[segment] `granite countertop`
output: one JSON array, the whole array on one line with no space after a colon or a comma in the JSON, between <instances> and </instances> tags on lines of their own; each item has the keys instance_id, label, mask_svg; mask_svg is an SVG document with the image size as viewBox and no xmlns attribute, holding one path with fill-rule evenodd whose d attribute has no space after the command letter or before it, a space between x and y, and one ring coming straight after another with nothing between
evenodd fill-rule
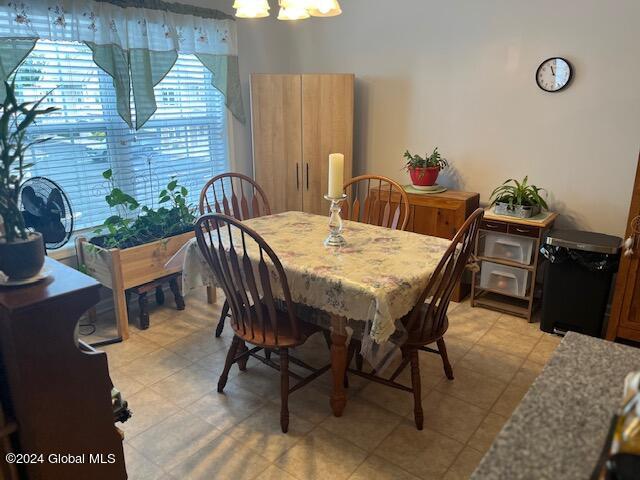
<instances>
[{"instance_id":1,"label":"granite countertop","mask_svg":"<svg viewBox=\"0 0 640 480\"><path fill-rule=\"evenodd\" d=\"M597 462L606 439L612 416L621 405L625 375L632 371L640 371L640 349L617 344L575 333L569 332L559 346L553 356L502 430L472 476L472 480L501 479L515 480L520 479L540 480L544 479L583 480L589 478Z\"/></svg>"}]
</instances>

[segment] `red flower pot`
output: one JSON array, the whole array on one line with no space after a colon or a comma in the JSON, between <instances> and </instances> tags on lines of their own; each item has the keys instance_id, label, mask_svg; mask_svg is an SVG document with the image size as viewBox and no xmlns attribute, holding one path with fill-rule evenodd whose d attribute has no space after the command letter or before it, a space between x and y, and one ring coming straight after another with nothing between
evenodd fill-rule
<instances>
[{"instance_id":1,"label":"red flower pot","mask_svg":"<svg viewBox=\"0 0 640 480\"><path fill-rule=\"evenodd\" d=\"M440 171L440 167L427 167L423 168L409 168L410 175L413 185L418 186L431 186L435 184L438 177Z\"/></svg>"}]
</instances>

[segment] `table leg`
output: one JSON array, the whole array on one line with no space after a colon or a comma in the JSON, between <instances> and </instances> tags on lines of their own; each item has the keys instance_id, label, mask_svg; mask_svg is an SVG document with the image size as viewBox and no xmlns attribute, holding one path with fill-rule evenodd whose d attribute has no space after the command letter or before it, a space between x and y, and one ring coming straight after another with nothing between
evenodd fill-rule
<instances>
[{"instance_id":1,"label":"table leg","mask_svg":"<svg viewBox=\"0 0 640 480\"><path fill-rule=\"evenodd\" d=\"M347 402L344 384L344 377L346 368L347 356L347 352L346 343L347 337L344 318L338 316L332 315L331 326L332 331L331 336L331 366L333 381L333 386L330 401L330 403L334 416L341 417Z\"/></svg>"},{"instance_id":2,"label":"table leg","mask_svg":"<svg viewBox=\"0 0 640 480\"><path fill-rule=\"evenodd\" d=\"M207 302L212 305L216 303L217 299L217 294L216 289L217 288L208 286L207 288L206 286L207 292Z\"/></svg>"},{"instance_id":3,"label":"table leg","mask_svg":"<svg viewBox=\"0 0 640 480\"><path fill-rule=\"evenodd\" d=\"M113 289L113 296L116 316L118 336L122 337L123 340L127 340L129 337L129 329L128 320L127 303L125 294L126 293L122 290Z\"/></svg>"}]
</instances>

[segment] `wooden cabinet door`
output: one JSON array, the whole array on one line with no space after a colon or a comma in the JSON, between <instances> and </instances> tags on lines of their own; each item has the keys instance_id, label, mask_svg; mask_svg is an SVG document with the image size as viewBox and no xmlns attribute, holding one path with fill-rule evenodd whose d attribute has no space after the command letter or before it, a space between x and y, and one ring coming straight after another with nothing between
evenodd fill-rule
<instances>
[{"instance_id":1,"label":"wooden cabinet door","mask_svg":"<svg viewBox=\"0 0 640 480\"><path fill-rule=\"evenodd\" d=\"M329 204L323 197L328 192L328 158L331 153L341 153L345 155L345 180L352 177L352 159L354 100L354 75L302 75L302 137L304 168L303 210L310 213L321 214L328 214Z\"/></svg>"},{"instance_id":2,"label":"wooden cabinet door","mask_svg":"<svg viewBox=\"0 0 640 480\"><path fill-rule=\"evenodd\" d=\"M616 280L616 284L613 298L612 309L607 330L607 339L613 340L618 337L636 341L640 341L640 250L640 237L636 242L633 255L621 257L620 265ZM639 156L638 165L627 224L626 239L634 233L631 224L636 217L640 216L640 158Z\"/></svg>"},{"instance_id":3,"label":"wooden cabinet door","mask_svg":"<svg viewBox=\"0 0 640 480\"><path fill-rule=\"evenodd\" d=\"M287 75L255 74L251 76L251 114L253 139L254 176L265 192L273 213L302 209L303 179L302 148L301 79L300 75Z\"/></svg>"}]
</instances>

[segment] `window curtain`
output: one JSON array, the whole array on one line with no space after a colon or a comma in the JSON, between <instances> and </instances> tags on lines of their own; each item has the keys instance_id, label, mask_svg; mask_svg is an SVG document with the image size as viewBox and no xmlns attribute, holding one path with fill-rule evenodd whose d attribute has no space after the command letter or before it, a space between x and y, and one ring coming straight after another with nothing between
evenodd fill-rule
<instances>
[{"instance_id":1,"label":"window curtain","mask_svg":"<svg viewBox=\"0 0 640 480\"><path fill-rule=\"evenodd\" d=\"M244 124L245 119L240 86L238 66L236 28L233 18L219 11L154 0L0 0L0 81L6 80L31 51L39 40L83 42L92 50L94 63L112 78L116 93L118 114L132 128L140 129L156 110L154 88L172 68L179 54L194 54L212 74L212 83L225 97L225 103L234 116ZM4 99L5 93L3 88L0 92L0 102Z\"/></svg>"}]
</instances>

